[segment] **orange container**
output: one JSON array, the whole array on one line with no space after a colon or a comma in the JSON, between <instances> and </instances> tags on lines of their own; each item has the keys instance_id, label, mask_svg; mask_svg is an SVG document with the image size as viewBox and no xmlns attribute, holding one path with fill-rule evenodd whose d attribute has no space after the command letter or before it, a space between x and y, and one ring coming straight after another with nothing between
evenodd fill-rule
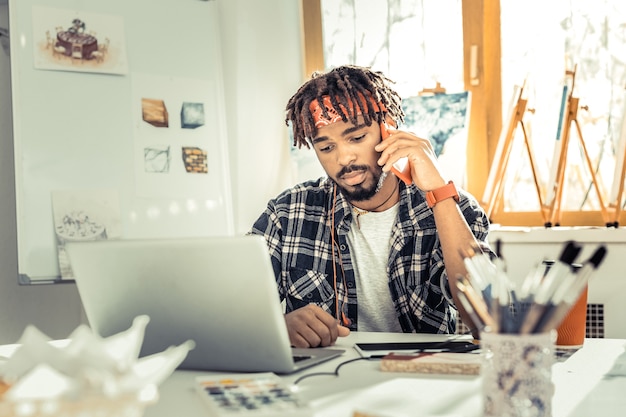
<instances>
[{"instance_id":1,"label":"orange container","mask_svg":"<svg viewBox=\"0 0 626 417\"><path fill-rule=\"evenodd\" d=\"M578 348L583 346L586 333L587 298L588 288L585 288L577 301L572 307L557 329L557 337L556 344L558 347L571 348Z\"/></svg>"}]
</instances>

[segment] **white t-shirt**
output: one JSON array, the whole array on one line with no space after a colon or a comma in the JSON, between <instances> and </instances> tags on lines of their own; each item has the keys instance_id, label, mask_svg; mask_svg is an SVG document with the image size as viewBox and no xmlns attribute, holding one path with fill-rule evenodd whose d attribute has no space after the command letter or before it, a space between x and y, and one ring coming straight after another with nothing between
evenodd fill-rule
<instances>
[{"instance_id":1,"label":"white t-shirt","mask_svg":"<svg viewBox=\"0 0 626 417\"><path fill-rule=\"evenodd\" d=\"M389 255L392 228L397 218L398 212L398 203L392 207L382 212L366 212L357 216L356 212L353 213L353 223L348 236L348 243L350 247L355 272L358 306L358 331L385 332L403 332L389 291L387 266Z\"/></svg>"}]
</instances>

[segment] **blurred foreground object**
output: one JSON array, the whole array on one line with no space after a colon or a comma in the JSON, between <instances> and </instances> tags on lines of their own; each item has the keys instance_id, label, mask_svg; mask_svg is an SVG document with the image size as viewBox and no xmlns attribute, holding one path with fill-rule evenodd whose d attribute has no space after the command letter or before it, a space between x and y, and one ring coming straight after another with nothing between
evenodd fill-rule
<instances>
[{"instance_id":1,"label":"blurred foreground object","mask_svg":"<svg viewBox=\"0 0 626 417\"><path fill-rule=\"evenodd\" d=\"M177 346L172 346L162 352L140 358L138 357L149 316L137 316L128 330L103 339L83 325L76 328L63 346L53 344L50 339L33 326L27 327L18 342L18 347L10 357L0 362L0 385L4 387L0 392L0 416L55 416L59 417L84 416L98 416L141 417L146 406L158 401L158 387L181 363L195 344L191 339Z\"/></svg>"}]
</instances>

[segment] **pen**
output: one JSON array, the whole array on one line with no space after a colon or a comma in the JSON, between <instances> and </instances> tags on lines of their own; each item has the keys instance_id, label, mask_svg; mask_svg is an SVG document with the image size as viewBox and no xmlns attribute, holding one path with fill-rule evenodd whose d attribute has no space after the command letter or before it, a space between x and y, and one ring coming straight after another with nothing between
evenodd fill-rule
<instances>
[{"instance_id":1,"label":"pen","mask_svg":"<svg viewBox=\"0 0 626 417\"><path fill-rule=\"evenodd\" d=\"M536 327L545 311L550 309L554 292L565 276L571 275L571 263L575 260L582 248L573 241L569 241L565 246L558 260L552 265L539 285L535 295L529 294L533 298L530 307L523 318L519 329L520 333L525 334L536 332Z\"/></svg>"},{"instance_id":2,"label":"pen","mask_svg":"<svg viewBox=\"0 0 626 417\"><path fill-rule=\"evenodd\" d=\"M547 318L539 330L543 332L551 330L557 327L569 312L572 306L577 300L587 285L590 277L597 269L602 262L606 254L607 250L605 245L600 245L589 259L582 266L575 275L571 285L563 285L559 295L560 299L556 300L557 304L552 313Z\"/></svg>"},{"instance_id":3,"label":"pen","mask_svg":"<svg viewBox=\"0 0 626 417\"><path fill-rule=\"evenodd\" d=\"M497 309L498 313L498 328L501 333L513 333L517 327L515 322L515 318L511 309L512 305L512 294L509 281L506 275L502 275L497 286L497 298L498 304Z\"/></svg>"},{"instance_id":4,"label":"pen","mask_svg":"<svg viewBox=\"0 0 626 417\"><path fill-rule=\"evenodd\" d=\"M497 312L498 328L501 333L514 333L518 331L517 319L517 315L519 308L515 289L513 283L509 280L506 269L506 265L501 251L502 241L498 238L495 249L496 256L493 260L496 271L496 277L493 284L495 297L497 302L493 309Z\"/></svg>"},{"instance_id":5,"label":"pen","mask_svg":"<svg viewBox=\"0 0 626 417\"><path fill-rule=\"evenodd\" d=\"M495 328L495 323L492 317L488 311L487 306L478 293L473 288L466 278L460 276L457 280L457 287L461 293L465 295L473 310L479 318L481 323L493 329Z\"/></svg>"},{"instance_id":6,"label":"pen","mask_svg":"<svg viewBox=\"0 0 626 417\"><path fill-rule=\"evenodd\" d=\"M492 264L485 254L478 247L476 252L472 247L465 252L462 253L463 261L468 273L468 278L472 286L479 291L479 293L489 308L491 306L493 294L492 293L492 284L495 278L496 273L494 264Z\"/></svg>"},{"instance_id":7,"label":"pen","mask_svg":"<svg viewBox=\"0 0 626 417\"><path fill-rule=\"evenodd\" d=\"M544 261L539 264L534 266L529 272L523 281L518 294L520 299L526 301L530 299L532 294L534 294L539 286L549 267L546 263L546 261Z\"/></svg>"},{"instance_id":8,"label":"pen","mask_svg":"<svg viewBox=\"0 0 626 417\"><path fill-rule=\"evenodd\" d=\"M457 287L459 291L457 295L463 308L468 315L472 323L474 329L480 330L484 329L485 325L475 311L467 298L463 284L459 284L457 281Z\"/></svg>"}]
</instances>

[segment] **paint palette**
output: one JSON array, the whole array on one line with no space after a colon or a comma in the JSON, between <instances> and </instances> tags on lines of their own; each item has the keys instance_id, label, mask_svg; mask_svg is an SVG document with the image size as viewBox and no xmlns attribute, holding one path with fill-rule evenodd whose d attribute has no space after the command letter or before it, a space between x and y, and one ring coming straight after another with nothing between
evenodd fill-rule
<instances>
[{"instance_id":1,"label":"paint palette","mask_svg":"<svg viewBox=\"0 0 626 417\"><path fill-rule=\"evenodd\" d=\"M246 374L240 373L236 374L219 374L196 377L196 387L202 398L211 411L211 416L222 417L251 416L259 417L282 416L304 417L313 415L312 409L300 401L295 391L287 385L274 373L254 373Z\"/></svg>"}]
</instances>

